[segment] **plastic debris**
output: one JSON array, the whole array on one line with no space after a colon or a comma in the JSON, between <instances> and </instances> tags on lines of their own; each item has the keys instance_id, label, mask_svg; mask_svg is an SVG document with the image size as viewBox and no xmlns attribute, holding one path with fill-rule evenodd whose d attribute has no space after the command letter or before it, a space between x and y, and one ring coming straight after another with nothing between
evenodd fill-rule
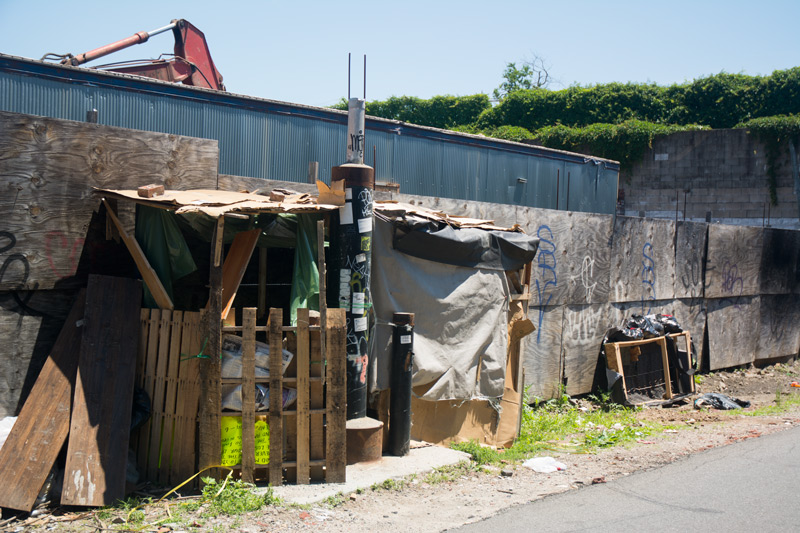
<instances>
[{"instance_id":1,"label":"plastic debris","mask_svg":"<svg viewBox=\"0 0 800 533\"><path fill-rule=\"evenodd\" d=\"M730 410L750 407L751 403L745 400L741 400L737 398L730 397L719 393L706 393L694 401L694 408L697 409L706 406L721 410Z\"/></svg>"},{"instance_id":2,"label":"plastic debris","mask_svg":"<svg viewBox=\"0 0 800 533\"><path fill-rule=\"evenodd\" d=\"M540 473L549 473L566 470L566 465L556 460L552 457L534 457L524 462L522 466L529 468Z\"/></svg>"}]
</instances>

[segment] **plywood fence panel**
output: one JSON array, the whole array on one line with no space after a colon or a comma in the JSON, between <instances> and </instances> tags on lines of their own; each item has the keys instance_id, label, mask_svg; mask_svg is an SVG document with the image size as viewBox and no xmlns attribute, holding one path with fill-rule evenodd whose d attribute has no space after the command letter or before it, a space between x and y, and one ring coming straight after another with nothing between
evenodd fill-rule
<instances>
[{"instance_id":1,"label":"plywood fence panel","mask_svg":"<svg viewBox=\"0 0 800 533\"><path fill-rule=\"evenodd\" d=\"M798 265L798 256L800 252L800 231L765 228L763 232L763 245L760 272L760 294L787 294L792 292Z\"/></svg>"},{"instance_id":2,"label":"plywood fence panel","mask_svg":"<svg viewBox=\"0 0 800 533\"><path fill-rule=\"evenodd\" d=\"M557 395L563 378L562 343L562 333L564 313L564 306L542 306L529 308L528 316L537 329L532 333L522 339L523 363L526 386L530 386L529 393L532 397L552 398Z\"/></svg>"},{"instance_id":3,"label":"plywood fence panel","mask_svg":"<svg viewBox=\"0 0 800 533\"><path fill-rule=\"evenodd\" d=\"M708 230L708 223L679 221L677 224L675 246L675 281L674 286L675 298L703 298L704 269Z\"/></svg>"},{"instance_id":4,"label":"plywood fence panel","mask_svg":"<svg viewBox=\"0 0 800 533\"><path fill-rule=\"evenodd\" d=\"M608 302L611 255L610 241L614 218L610 216L539 209L526 209L521 211L519 222L528 233L540 239L539 249L533 263L533 273L531 287L533 305L587 304Z\"/></svg>"},{"instance_id":5,"label":"plywood fence panel","mask_svg":"<svg viewBox=\"0 0 800 533\"><path fill-rule=\"evenodd\" d=\"M760 286L760 274L763 243L763 228L710 224L709 229L704 297L709 298L733 298L741 296L753 296L759 294Z\"/></svg>"},{"instance_id":6,"label":"plywood fence panel","mask_svg":"<svg viewBox=\"0 0 800 533\"><path fill-rule=\"evenodd\" d=\"M571 395L583 394L591 391L598 355L603 337L609 326L609 306L605 304L593 304L591 305L565 306L563 324L563 337L562 346L564 365L564 376L566 380L566 392Z\"/></svg>"},{"instance_id":7,"label":"plywood fence panel","mask_svg":"<svg viewBox=\"0 0 800 533\"><path fill-rule=\"evenodd\" d=\"M683 330L689 332L696 349L695 356L700 360L707 320L707 301L701 298L693 298L689 299L676 299L672 305L673 314Z\"/></svg>"},{"instance_id":8,"label":"plywood fence panel","mask_svg":"<svg viewBox=\"0 0 800 533\"><path fill-rule=\"evenodd\" d=\"M742 296L737 298L707 299L708 313L709 364L711 371L750 363L754 361L758 343L758 336L760 329L760 296Z\"/></svg>"},{"instance_id":9,"label":"plywood fence panel","mask_svg":"<svg viewBox=\"0 0 800 533\"><path fill-rule=\"evenodd\" d=\"M675 261L674 245L675 225L674 221L624 217L617 217L614 227L611 255L610 301L615 302L648 302L674 299Z\"/></svg>"},{"instance_id":10,"label":"plywood fence panel","mask_svg":"<svg viewBox=\"0 0 800 533\"><path fill-rule=\"evenodd\" d=\"M3 188L0 197L0 215L4 223L0 230L0 237L15 245L16 262L0 280L0 290L15 290L21 288L51 289L60 280L75 275L92 213L99 202L91 196L92 187L115 188L134 188L152 183L162 184L171 189L215 188L218 163L217 141L193 138L5 112L0 112L0 182ZM0 240L0 248L9 245Z\"/></svg>"},{"instance_id":11,"label":"plywood fence panel","mask_svg":"<svg viewBox=\"0 0 800 533\"><path fill-rule=\"evenodd\" d=\"M780 295L761 295L759 328L756 332L758 342L755 360L775 358L793 355L797 355L800 350L800 300L796 295L788 294Z\"/></svg>"}]
</instances>

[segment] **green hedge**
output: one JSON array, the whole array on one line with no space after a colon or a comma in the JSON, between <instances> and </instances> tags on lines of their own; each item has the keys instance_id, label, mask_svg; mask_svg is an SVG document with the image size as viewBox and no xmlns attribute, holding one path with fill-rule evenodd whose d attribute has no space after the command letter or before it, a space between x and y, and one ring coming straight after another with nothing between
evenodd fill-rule
<instances>
[{"instance_id":1,"label":"green hedge","mask_svg":"<svg viewBox=\"0 0 800 533\"><path fill-rule=\"evenodd\" d=\"M793 143L797 149L800 138L800 114L793 115L782 115L752 119L737 125L737 127L746 129L765 145L767 160L767 172L771 203L777 206L777 174L780 169L781 158L789 143Z\"/></svg>"},{"instance_id":2,"label":"green hedge","mask_svg":"<svg viewBox=\"0 0 800 533\"><path fill-rule=\"evenodd\" d=\"M368 115L401 121L419 125L441 128L451 128L461 125L466 125L474 123L480 115L491 107L488 95L481 94L466 96L453 96L447 95L435 96L430 99L424 99L408 96L392 97L383 101L368 101L366 105L366 111ZM346 100L342 99L334 108L346 110L348 106Z\"/></svg>"}]
</instances>

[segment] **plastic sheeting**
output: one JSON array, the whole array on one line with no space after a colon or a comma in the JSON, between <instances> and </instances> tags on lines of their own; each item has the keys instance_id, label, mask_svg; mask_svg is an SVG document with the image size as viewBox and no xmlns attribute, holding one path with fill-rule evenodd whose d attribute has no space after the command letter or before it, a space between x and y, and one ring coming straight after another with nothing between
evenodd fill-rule
<instances>
[{"instance_id":1,"label":"plastic sheeting","mask_svg":"<svg viewBox=\"0 0 800 533\"><path fill-rule=\"evenodd\" d=\"M502 397L504 390L507 346L508 302L509 291L504 272L499 270L458 266L422 259L397 252L392 245L392 223L376 218L373 239L373 256L372 291L377 324L372 349L370 373L370 391L389 389L389 376L392 330L391 323L393 312L415 312L413 387L427 386L427 391L419 397L426 400L464 400Z\"/></svg>"},{"instance_id":2,"label":"plastic sheeting","mask_svg":"<svg viewBox=\"0 0 800 533\"><path fill-rule=\"evenodd\" d=\"M297 325L297 308L306 308L319 311L319 282L317 234L317 222L320 216L307 214L305 215L297 215L297 225L293 275L290 299L291 325ZM280 215L284 216L296 216L294 215Z\"/></svg>"},{"instance_id":3,"label":"plastic sheeting","mask_svg":"<svg viewBox=\"0 0 800 533\"><path fill-rule=\"evenodd\" d=\"M153 269L157 274L169 297L174 301L173 286L172 282L197 270L195 263L173 213L162 209L140 205L137 209L137 216L135 232L135 237ZM146 284L144 284L143 306L151 308L158 308Z\"/></svg>"}]
</instances>

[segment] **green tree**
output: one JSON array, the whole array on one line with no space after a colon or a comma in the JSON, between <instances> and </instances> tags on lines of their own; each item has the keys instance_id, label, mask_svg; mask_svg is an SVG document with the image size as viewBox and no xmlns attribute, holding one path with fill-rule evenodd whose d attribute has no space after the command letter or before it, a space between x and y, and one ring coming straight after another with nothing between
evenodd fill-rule
<instances>
[{"instance_id":1,"label":"green tree","mask_svg":"<svg viewBox=\"0 0 800 533\"><path fill-rule=\"evenodd\" d=\"M534 55L533 59L524 61L519 69L514 61L507 64L503 74L504 81L493 91L493 95L496 100L501 100L511 93L521 90L540 88L545 88L553 81L549 71L549 67L541 57Z\"/></svg>"}]
</instances>

